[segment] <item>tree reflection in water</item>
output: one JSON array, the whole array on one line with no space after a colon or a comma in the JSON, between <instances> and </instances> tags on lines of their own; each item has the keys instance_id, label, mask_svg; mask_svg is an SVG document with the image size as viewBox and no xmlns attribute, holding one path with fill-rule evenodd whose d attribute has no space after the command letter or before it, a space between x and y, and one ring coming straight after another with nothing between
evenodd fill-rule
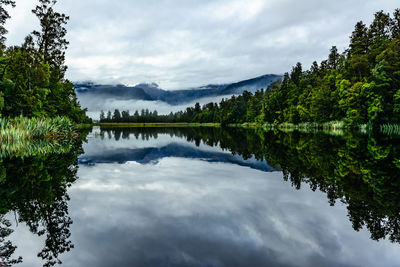
<instances>
[{"instance_id":1,"label":"tree reflection in water","mask_svg":"<svg viewBox=\"0 0 400 267\"><path fill-rule=\"evenodd\" d=\"M5 219L7 213L15 213L15 217L18 223L25 223L33 234L40 236L45 236L45 243L43 248L37 255L44 260L44 266L52 266L61 262L59 258L61 254L73 248L73 244L69 239L71 235L70 228L72 221L68 214L68 205L69 197L66 190L77 180L77 157L83 152L82 143L86 134L82 134L82 138L76 138L68 141L68 147L60 149L58 154L56 150L51 153L32 155L32 153L24 157L22 152L15 157L0 159L0 247L1 259L3 266L9 266L22 261L22 257L12 258L16 248L7 238L13 232L10 221Z\"/></svg>"}]
</instances>

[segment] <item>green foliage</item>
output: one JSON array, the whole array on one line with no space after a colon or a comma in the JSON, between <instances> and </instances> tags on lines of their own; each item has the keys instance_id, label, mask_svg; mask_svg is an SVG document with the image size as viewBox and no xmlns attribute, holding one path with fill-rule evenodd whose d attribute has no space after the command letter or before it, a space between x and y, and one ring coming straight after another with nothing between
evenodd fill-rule
<instances>
[{"instance_id":1,"label":"green foliage","mask_svg":"<svg viewBox=\"0 0 400 267\"><path fill-rule=\"evenodd\" d=\"M0 48L2 48L6 39L5 36L6 35L8 31L5 29L4 25L6 22L10 17L10 16L7 10L6 11L6 6L16 7L15 6L15 1L13 0L0 0Z\"/></svg>"},{"instance_id":2,"label":"green foliage","mask_svg":"<svg viewBox=\"0 0 400 267\"><path fill-rule=\"evenodd\" d=\"M0 118L1 116L1 111L3 110L4 106L4 99L3 94L4 93L0 92Z\"/></svg>"},{"instance_id":3,"label":"green foliage","mask_svg":"<svg viewBox=\"0 0 400 267\"><path fill-rule=\"evenodd\" d=\"M0 148L4 146L10 145L19 147L19 143L35 139L48 137L47 138L55 136L65 135L69 134L72 130L72 123L70 119L63 117L49 118L43 119L37 118L33 118L29 119L25 117L17 117L12 119L0 118L0 139L1 143Z\"/></svg>"},{"instance_id":4,"label":"green foliage","mask_svg":"<svg viewBox=\"0 0 400 267\"><path fill-rule=\"evenodd\" d=\"M76 96L74 85L63 77L67 67L64 65L65 51L68 43L65 39L66 31L64 27L68 20L67 16L54 11L55 0L39 0L39 4L32 12L38 17L42 31L34 31L32 35L27 36L23 45L10 47L0 46L0 115L7 117L17 117L22 116L30 118L53 118L61 116L67 117L76 123L87 123L92 121L86 115L86 110L82 110ZM5 19L9 17L2 5L14 5L13 1L1 0L0 17L0 26L4 24Z\"/></svg>"},{"instance_id":5,"label":"green foliage","mask_svg":"<svg viewBox=\"0 0 400 267\"><path fill-rule=\"evenodd\" d=\"M39 0L39 4L32 12L36 15L39 20L41 29L40 31L33 31L32 34L36 39L36 43L38 50L44 57L51 67L52 77L56 81L63 79L66 68L64 65L65 57L65 51L69 43L65 38L67 32L64 26L68 23L69 17L64 14L59 13L54 10L54 6L58 0Z\"/></svg>"}]
</instances>

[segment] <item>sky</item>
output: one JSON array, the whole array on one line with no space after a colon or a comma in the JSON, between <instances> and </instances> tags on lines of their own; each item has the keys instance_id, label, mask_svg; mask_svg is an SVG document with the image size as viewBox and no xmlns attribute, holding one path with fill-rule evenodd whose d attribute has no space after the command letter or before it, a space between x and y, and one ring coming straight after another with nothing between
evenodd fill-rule
<instances>
[{"instance_id":1,"label":"sky","mask_svg":"<svg viewBox=\"0 0 400 267\"><path fill-rule=\"evenodd\" d=\"M73 81L92 81L97 83L133 85L144 82L157 82L164 90L184 89L214 83L230 83L265 74L282 74L288 71L298 62L302 62L306 69L315 60L320 61L326 58L332 45L336 45L341 52L345 49L350 35L356 22L360 20L369 23L376 11L383 10L391 13L400 6L397 0L355 0L337 1L315 0L294 1L284 0L122 0L115 1L102 0L60 0L55 9L70 16L67 39L71 42L65 58L68 66L67 78ZM34 29L38 29L38 21L31 12L37 2L32 0L17 0L17 7L10 11L12 18L6 25L9 31L7 45L17 45L22 43L26 35Z\"/></svg>"}]
</instances>

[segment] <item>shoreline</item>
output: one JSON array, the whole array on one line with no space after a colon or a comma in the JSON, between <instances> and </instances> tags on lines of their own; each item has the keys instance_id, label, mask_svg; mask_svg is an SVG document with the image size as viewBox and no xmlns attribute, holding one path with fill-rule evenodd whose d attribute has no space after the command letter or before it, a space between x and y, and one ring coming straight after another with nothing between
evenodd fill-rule
<instances>
[{"instance_id":1,"label":"shoreline","mask_svg":"<svg viewBox=\"0 0 400 267\"><path fill-rule=\"evenodd\" d=\"M143 128L147 127L151 128L172 127L170 128L189 127L221 127L221 123L184 123L186 122L180 123L126 123L122 122L124 123L93 123L93 126L117 127L126 128Z\"/></svg>"},{"instance_id":2,"label":"shoreline","mask_svg":"<svg viewBox=\"0 0 400 267\"><path fill-rule=\"evenodd\" d=\"M353 128L345 126L344 122L336 121L324 123L306 123L294 124L288 123L274 124L266 123L262 124L258 123L248 123L228 124L224 126L220 123L189 123L185 122L173 123L136 123L118 122L109 123L111 122L101 123L98 122L91 125L96 126L111 127L119 128L117 127L126 128L158 128L169 127L173 128L186 127L214 127L218 128L222 127L233 128L242 128L261 129L266 131L277 130L290 132L291 131L296 131L308 133L315 133L320 132L338 135L344 134L346 132L358 132L363 134L367 134L376 131L382 134L390 135L393 134L400 135L400 124L385 124L372 127L372 125L363 124Z\"/></svg>"}]
</instances>

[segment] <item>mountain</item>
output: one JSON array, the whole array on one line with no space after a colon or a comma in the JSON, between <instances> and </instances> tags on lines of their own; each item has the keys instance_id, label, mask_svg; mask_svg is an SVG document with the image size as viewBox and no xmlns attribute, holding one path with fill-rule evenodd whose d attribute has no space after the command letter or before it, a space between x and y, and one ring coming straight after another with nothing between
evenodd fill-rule
<instances>
[{"instance_id":1,"label":"mountain","mask_svg":"<svg viewBox=\"0 0 400 267\"><path fill-rule=\"evenodd\" d=\"M88 82L89 83L76 83L75 86L78 97L83 96L87 97L92 95L98 97L108 98L120 100L137 100L162 101L172 105L176 105L190 102L201 98L228 95L241 94L246 90L253 93L263 88L267 88L272 83L281 78L280 75L269 74L231 84L214 84L183 90L170 91L161 89L156 83L144 83L133 86L117 85L101 85Z\"/></svg>"},{"instance_id":2,"label":"mountain","mask_svg":"<svg viewBox=\"0 0 400 267\"><path fill-rule=\"evenodd\" d=\"M157 164L161 159L171 157L198 159L210 162L218 162L243 166L267 172L275 171L276 170L265 161L259 161L254 158L245 159L238 155L232 155L231 153L210 151L206 151L188 146L175 143L172 143L162 147L130 148L122 148L106 150L99 154L86 154L79 157L78 162L81 165L87 165L92 166L96 164L107 163L116 163L123 164L130 161L133 161L143 165L150 164Z\"/></svg>"},{"instance_id":3,"label":"mountain","mask_svg":"<svg viewBox=\"0 0 400 267\"><path fill-rule=\"evenodd\" d=\"M77 95L90 95L94 94L94 95L103 97L107 98L122 99L131 99L150 100L148 101L154 100L152 96L147 93L143 88L139 87L129 87L122 85L101 85L90 83L79 83L75 84Z\"/></svg>"},{"instance_id":4,"label":"mountain","mask_svg":"<svg viewBox=\"0 0 400 267\"><path fill-rule=\"evenodd\" d=\"M240 94L241 94L245 91L250 91L248 92L254 93L262 88L265 89L271 84L281 78L283 76L273 75L265 75L251 79L246 80L235 83L230 84L221 90L221 95Z\"/></svg>"}]
</instances>

